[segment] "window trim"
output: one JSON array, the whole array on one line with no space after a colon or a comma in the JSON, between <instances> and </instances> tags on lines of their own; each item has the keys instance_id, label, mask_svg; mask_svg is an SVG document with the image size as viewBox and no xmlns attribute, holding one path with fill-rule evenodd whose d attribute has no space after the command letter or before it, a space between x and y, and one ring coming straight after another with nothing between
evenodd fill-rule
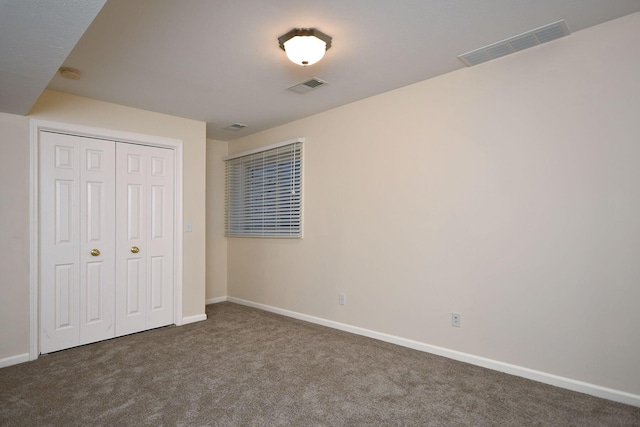
<instances>
[{"instance_id":1,"label":"window trim","mask_svg":"<svg viewBox=\"0 0 640 427\"><path fill-rule=\"evenodd\" d=\"M241 157L243 157L278 148L296 143L301 143L304 148L305 137L298 137L292 139L277 143L272 144L254 149L231 155L226 156L221 159L226 162L226 161Z\"/></svg>"}]
</instances>

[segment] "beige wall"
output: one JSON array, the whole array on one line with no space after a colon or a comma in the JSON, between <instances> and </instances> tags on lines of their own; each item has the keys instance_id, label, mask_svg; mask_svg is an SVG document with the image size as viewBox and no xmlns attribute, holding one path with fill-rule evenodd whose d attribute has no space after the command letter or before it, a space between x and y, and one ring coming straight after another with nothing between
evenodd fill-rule
<instances>
[{"instance_id":1,"label":"beige wall","mask_svg":"<svg viewBox=\"0 0 640 427\"><path fill-rule=\"evenodd\" d=\"M204 313L206 255L205 257L206 135L205 123L137 109L46 90L29 113L29 118L179 139L183 141L184 171L184 201L183 210L184 220L192 220L193 232L183 234L183 317L196 316ZM0 308L3 324L0 334L0 359L29 352L29 297L28 254L29 236L28 229L29 207L29 131L27 118L3 115L0 127L3 138L1 149L3 185L3 235L10 232L9 240L2 240L15 245L16 253L7 257L6 252L11 250L6 242L1 263L10 273L9 277L3 275L2 294ZM16 187L7 187L8 181ZM5 317L13 320L5 322Z\"/></svg>"},{"instance_id":2,"label":"beige wall","mask_svg":"<svg viewBox=\"0 0 640 427\"><path fill-rule=\"evenodd\" d=\"M0 113L0 179L2 183L0 187L0 305L0 360L28 353L29 349L29 120L25 117L15 115Z\"/></svg>"},{"instance_id":3,"label":"beige wall","mask_svg":"<svg viewBox=\"0 0 640 427\"><path fill-rule=\"evenodd\" d=\"M227 241L224 236L225 170L222 158L228 154L228 143L223 141L207 140L207 254L206 289L206 301L227 296Z\"/></svg>"},{"instance_id":4,"label":"beige wall","mask_svg":"<svg viewBox=\"0 0 640 427\"><path fill-rule=\"evenodd\" d=\"M306 137L304 178L305 234L304 240L228 239L228 292L231 296L365 328L640 395L640 309L640 166L640 56L634 55L640 35L640 13L576 33L549 44L377 96L229 143L230 154L300 136ZM450 327L451 312L462 313L462 328ZM347 306L338 306L338 292L346 292Z\"/></svg>"}]
</instances>

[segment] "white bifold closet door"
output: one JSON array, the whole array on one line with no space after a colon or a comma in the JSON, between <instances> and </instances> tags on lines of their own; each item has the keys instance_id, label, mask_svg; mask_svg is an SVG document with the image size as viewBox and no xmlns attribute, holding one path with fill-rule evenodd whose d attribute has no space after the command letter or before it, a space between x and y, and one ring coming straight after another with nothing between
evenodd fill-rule
<instances>
[{"instance_id":1,"label":"white bifold closet door","mask_svg":"<svg viewBox=\"0 0 640 427\"><path fill-rule=\"evenodd\" d=\"M173 323L173 294L174 272L173 268L174 178L174 150L130 144L118 144L116 148L117 164L117 185L116 198L117 220L117 242L116 257L118 268L116 275L116 334L123 335Z\"/></svg>"},{"instance_id":2,"label":"white bifold closet door","mask_svg":"<svg viewBox=\"0 0 640 427\"><path fill-rule=\"evenodd\" d=\"M115 212L113 208L115 193L115 142L43 132L40 139L39 176L40 212L39 216L40 232L40 249L41 352L49 352L114 337L115 293Z\"/></svg>"},{"instance_id":3,"label":"white bifold closet door","mask_svg":"<svg viewBox=\"0 0 640 427\"><path fill-rule=\"evenodd\" d=\"M39 142L39 208L40 352L46 353L174 323L173 314L174 270L173 261L174 159L172 150L41 131Z\"/></svg>"}]
</instances>

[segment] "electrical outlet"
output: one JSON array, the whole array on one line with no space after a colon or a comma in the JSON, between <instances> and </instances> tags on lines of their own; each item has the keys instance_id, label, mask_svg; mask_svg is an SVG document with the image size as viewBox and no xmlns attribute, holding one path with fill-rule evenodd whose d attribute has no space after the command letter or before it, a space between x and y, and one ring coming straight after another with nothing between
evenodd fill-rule
<instances>
[{"instance_id":1,"label":"electrical outlet","mask_svg":"<svg viewBox=\"0 0 640 427\"><path fill-rule=\"evenodd\" d=\"M346 303L346 299L345 294L341 293L339 295L339 305L345 305Z\"/></svg>"},{"instance_id":2,"label":"electrical outlet","mask_svg":"<svg viewBox=\"0 0 640 427\"><path fill-rule=\"evenodd\" d=\"M451 316L451 325L454 327L460 327L461 325L461 315L458 313L452 313Z\"/></svg>"}]
</instances>

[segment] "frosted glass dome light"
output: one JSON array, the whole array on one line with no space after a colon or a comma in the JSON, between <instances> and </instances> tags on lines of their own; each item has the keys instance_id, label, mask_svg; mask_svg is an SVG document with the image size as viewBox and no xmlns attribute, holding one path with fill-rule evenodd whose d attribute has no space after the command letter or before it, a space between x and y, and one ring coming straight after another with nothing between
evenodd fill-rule
<instances>
[{"instance_id":1,"label":"frosted glass dome light","mask_svg":"<svg viewBox=\"0 0 640 427\"><path fill-rule=\"evenodd\" d=\"M331 47L331 37L313 28L297 28L290 31L286 34L278 38L280 46L285 52L288 58L293 62L302 66L306 66L314 64L321 60L324 56L326 51Z\"/></svg>"},{"instance_id":2,"label":"frosted glass dome light","mask_svg":"<svg viewBox=\"0 0 640 427\"><path fill-rule=\"evenodd\" d=\"M326 51L326 43L323 41L313 36L296 36L284 43L285 51L288 58L293 62L299 65L306 66L314 64L323 58Z\"/></svg>"}]
</instances>

